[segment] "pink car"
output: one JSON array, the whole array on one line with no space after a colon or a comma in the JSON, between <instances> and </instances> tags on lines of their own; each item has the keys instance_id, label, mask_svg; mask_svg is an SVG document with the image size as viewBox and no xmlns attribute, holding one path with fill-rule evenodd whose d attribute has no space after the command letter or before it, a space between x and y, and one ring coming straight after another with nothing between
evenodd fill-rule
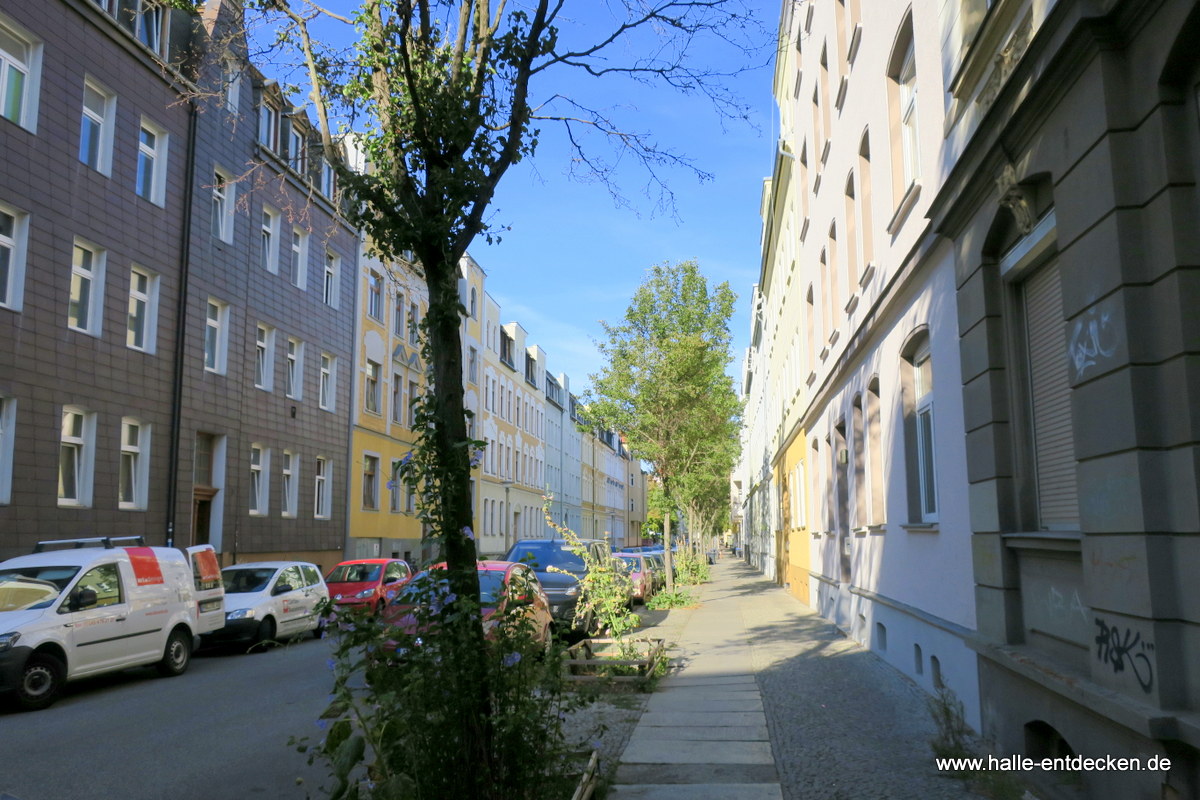
<instances>
[{"instance_id":1,"label":"pink car","mask_svg":"<svg viewBox=\"0 0 1200 800\"><path fill-rule=\"evenodd\" d=\"M645 602L655 591L653 570L648 558L640 553L617 553L613 556L625 565L633 585L633 598L635 602Z\"/></svg>"},{"instance_id":2,"label":"pink car","mask_svg":"<svg viewBox=\"0 0 1200 800\"><path fill-rule=\"evenodd\" d=\"M367 608L370 614L377 614L385 604L412 576L412 570L404 560L378 558L346 561L335 566L326 577L330 597L338 608L355 606Z\"/></svg>"}]
</instances>

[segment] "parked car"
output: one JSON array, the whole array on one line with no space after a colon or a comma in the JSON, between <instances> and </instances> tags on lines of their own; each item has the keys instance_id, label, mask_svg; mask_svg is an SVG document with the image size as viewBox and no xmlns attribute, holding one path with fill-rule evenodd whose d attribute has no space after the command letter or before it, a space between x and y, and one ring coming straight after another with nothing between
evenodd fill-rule
<instances>
[{"instance_id":1,"label":"parked car","mask_svg":"<svg viewBox=\"0 0 1200 800\"><path fill-rule=\"evenodd\" d=\"M485 631L490 637L497 622L497 616L518 608L528 615L532 623L535 640L544 644L549 642L553 621L549 601L536 575L528 565L505 561L485 560L477 563L480 586L480 600ZM448 581L437 573L447 566L441 563L419 573L398 590L383 611L382 619L409 634L418 633L415 609L419 603L449 592Z\"/></svg>"},{"instance_id":2,"label":"parked car","mask_svg":"<svg viewBox=\"0 0 1200 800\"><path fill-rule=\"evenodd\" d=\"M633 588L633 600L644 603L656 590L654 573L651 560L646 554L637 552L620 552L615 554L615 558L626 566Z\"/></svg>"},{"instance_id":3,"label":"parked car","mask_svg":"<svg viewBox=\"0 0 1200 800\"><path fill-rule=\"evenodd\" d=\"M666 570L664 558L661 552L656 552L648 551L643 554L649 562L654 576L654 587L652 591L656 593L664 588L666 584Z\"/></svg>"},{"instance_id":4,"label":"parked car","mask_svg":"<svg viewBox=\"0 0 1200 800\"><path fill-rule=\"evenodd\" d=\"M586 619L576 626L575 615L580 587L580 580L586 572L586 562L571 549L570 545L563 539L526 539L517 541L504 556L505 561L526 563L533 569L550 602L552 613L556 623L570 629L586 631L590 623ZM580 541L600 562L612 557L608 545L604 540L589 539Z\"/></svg>"},{"instance_id":5,"label":"parked car","mask_svg":"<svg viewBox=\"0 0 1200 800\"><path fill-rule=\"evenodd\" d=\"M324 624L317 609L330 595L316 566L308 562L279 561L246 563L226 567L222 572L226 594L226 626L205 636L205 641L211 643L246 642L257 644L311 632L319 639L323 634Z\"/></svg>"},{"instance_id":6,"label":"parked car","mask_svg":"<svg viewBox=\"0 0 1200 800\"><path fill-rule=\"evenodd\" d=\"M186 552L167 547L116 547L115 541L141 540L139 536L40 542L35 553L0 562L0 693L12 693L20 707L30 710L45 708L57 699L66 681L152 663L165 676L181 675L188 667L196 636L219 628L224 622L224 595L214 549L208 545L189 548ZM59 545L72 545L72 550L45 549Z\"/></svg>"},{"instance_id":7,"label":"parked car","mask_svg":"<svg viewBox=\"0 0 1200 800\"><path fill-rule=\"evenodd\" d=\"M397 589L412 577L412 569L405 560L378 558L352 560L339 563L324 578L334 604L339 608L358 607L366 608L372 615L376 614Z\"/></svg>"}]
</instances>

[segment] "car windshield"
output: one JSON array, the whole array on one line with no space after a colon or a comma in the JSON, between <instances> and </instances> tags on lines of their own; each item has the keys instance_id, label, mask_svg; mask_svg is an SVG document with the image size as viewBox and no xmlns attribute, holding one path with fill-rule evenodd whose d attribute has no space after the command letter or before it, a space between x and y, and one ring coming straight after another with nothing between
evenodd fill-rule
<instances>
[{"instance_id":1,"label":"car windshield","mask_svg":"<svg viewBox=\"0 0 1200 800\"><path fill-rule=\"evenodd\" d=\"M616 556L624 565L629 572L641 572L641 564L639 558L628 556Z\"/></svg>"},{"instance_id":2,"label":"car windshield","mask_svg":"<svg viewBox=\"0 0 1200 800\"><path fill-rule=\"evenodd\" d=\"M508 554L505 560L526 563L541 573L549 566L575 573L582 573L587 570L582 558L571 550L569 545L562 540L538 542L518 542Z\"/></svg>"},{"instance_id":3,"label":"car windshield","mask_svg":"<svg viewBox=\"0 0 1200 800\"><path fill-rule=\"evenodd\" d=\"M226 594L251 593L265 590L270 580L277 573L275 568L228 568L222 571L222 575L225 585Z\"/></svg>"},{"instance_id":4,"label":"car windshield","mask_svg":"<svg viewBox=\"0 0 1200 800\"><path fill-rule=\"evenodd\" d=\"M380 564L340 564L335 567L326 578L326 583L349 583L378 582L382 567Z\"/></svg>"},{"instance_id":5,"label":"car windshield","mask_svg":"<svg viewBox=\"0 0 1200 800\"><path fill-rule=\"evenodd\" d=\"M59 596L61 592L78 572L80 567L66 566L43 566L39 567L22 567L0 570L0 611L8 611L45 608L50 606Z\"/></svg>"},{"instance_id":6,"label":"car windshield","mask_svg":"<svg viewBox=\"0 0 1200 800\"><path fill-rule=\"evenodd\" d=\"M409 606L427 602L434 597L444 597L449 594L449 583L442 574L442 570L438 570L439 575L435 578L429 571L418 573L400 590L393 601L393 605ZM504 572L499 570L482 570L478 571L481 591L480 602L483 607L494 607L503 593Z\"/></svg>"}]
</instances>

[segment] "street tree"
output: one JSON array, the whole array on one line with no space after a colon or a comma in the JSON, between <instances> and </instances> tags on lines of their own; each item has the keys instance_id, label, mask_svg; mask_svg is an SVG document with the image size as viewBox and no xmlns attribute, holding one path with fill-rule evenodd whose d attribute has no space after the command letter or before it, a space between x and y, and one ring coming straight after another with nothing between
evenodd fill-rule
<instances>
[{"instance_id":1,"label":"street tree","mask_svg":"<svg viewBox=\"0 0 1200 800\"><path fill-rule=\"evenodd\" d=\"M728 86L729 71L706 67L702 58L714 47L729 46L745 55L757 54L768 41L746 0L555 0L360 0L326 8L308 0L226 0L250 33L265 21L273 25L272 46L295 54L322 139L325 157L333 164L353 218L383 261L414 259L428 290L429 310L423 322L432 391L425 396L418 448L423 516L442 549L452 590L461 597L478 595L470 493L470 462L477 444L468 438L462 379L461 304L458 288L460 261L477 237L493 238L502 231L488 213L499 182L513 165L533 155L541 138L556 130L565 136L574 153L573 168L621 197L613 167L618 160L635 159L669 205L668 171L681 166L705 177L686 157L657 141L621 111L590 100L599 85L614 78L704 96L726 116L744 116L745 108ZM488 681L481 663L461 665L470 688L464 701L460 748L446 754L474 776L480 798L494 791ZM474 639L484 651L478 614L451 615L442 633ZM368 169L356 170L341 157L343 138L349 136L364 154ZM592 148L597 141L611 145L608 158ZM202 13L214 15L222 4L208 0Z\"/></svg>"},{"instance_id":2,"label":"street tree","mask_svg":"<svg viewBox=\"0 0 1200 800\"><path fill-rule=\"evenodd\" d=\"M592 388L586 397L589 420L624 433L633 455L650 463L670 509L678 506L681 496L690 496L698 482L697 476L722 467L715 454L724 452L736 435L741 406L725 369L732 359L729 325L736 296L726 282L711 288L694 261L655 265L635 293L620 325L603 324L607 339L598 344L605 363L600 372L591 376ZM674 570L671 555L671 516L664 517L664 558L667 568L668 591L674 591Z\"/></svg>"}]
</instances>

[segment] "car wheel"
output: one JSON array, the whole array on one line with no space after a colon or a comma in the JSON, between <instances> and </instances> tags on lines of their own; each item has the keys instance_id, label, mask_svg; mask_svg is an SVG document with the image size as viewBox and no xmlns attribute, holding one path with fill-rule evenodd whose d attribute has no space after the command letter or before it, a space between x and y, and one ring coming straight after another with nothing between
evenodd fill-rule
<instances>
[{"instance_id":1,"label":"car wheel","mask_svg":"<svg viewBox=\"0 0 1200 800\"><path fill-rule=\"evenodd\" d=\"M175 676L185 673L190 662L191 648L191 636L185 629L175 629L168 638L162 659L156 665L159 673L164 676Z\"/></svg>"},{"instance_id":2,"label":"car wheel","mask_svg":"<svg viewBox=\"0 0 1200 800\"><path fill-rule=\"evenodd\" d=\"M276 624L273 617L268 616L263 619L260 624L256 633L253 645L258 645L266 643L274 642L276 634Z\"/></svg>"},{"instance_id":3,"label":"car wheel","mask_svg":"<svg viewBox=\"0 0 1200 800\"><path fill-rule=\"evenodd\" d=\"M16 693L16 699L19 706L26 710L38 710L46 708L57 700L65 681L66 667L59 659L44 653L34 653L27 661L21 672L20 679Z\"/></svg>"}]
</instances>

